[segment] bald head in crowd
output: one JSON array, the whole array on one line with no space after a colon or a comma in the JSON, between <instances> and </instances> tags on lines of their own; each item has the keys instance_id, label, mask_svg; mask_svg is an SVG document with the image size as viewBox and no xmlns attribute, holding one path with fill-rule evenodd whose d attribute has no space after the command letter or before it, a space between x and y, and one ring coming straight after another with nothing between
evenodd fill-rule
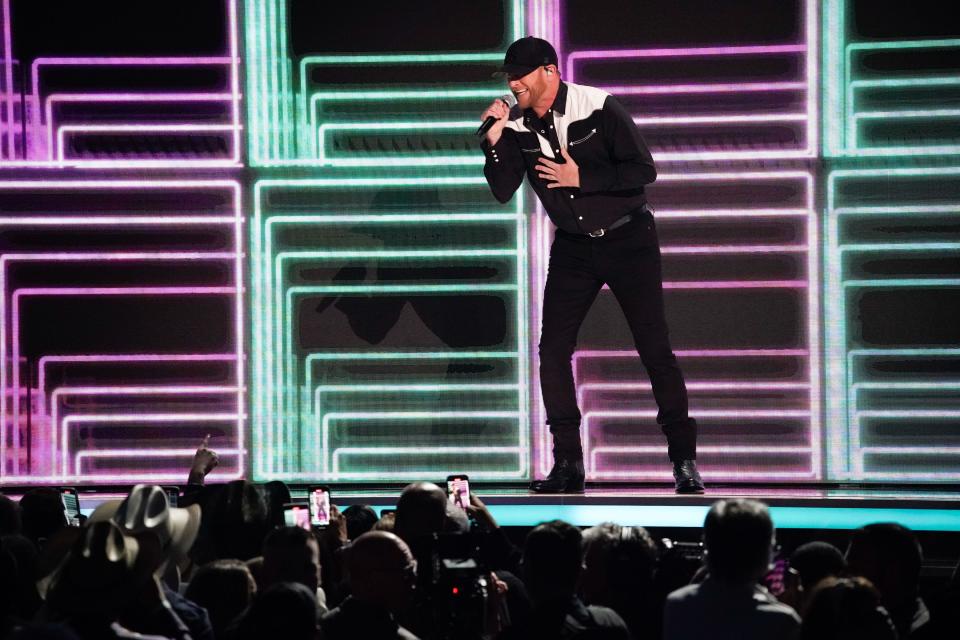
<instances>
[{"instance_id":1,"label":"bald head in crowd","mask_svg":"<svg viewBox=\"0 0 960 640\"><path fill-rule=\"evenodd\" d=\"M443 532L465 531L469 526L464 510L449 505L446 494L438 485L427 482L416 482L407 486L401 494L396 509L394 532L409 544L421 537Z\"/></svg>"},{"instance_id":2,"label":"bald head in crowd","mask_svg":"<svg viewBox=\"0 0 960 640\"><path fill-rule=\"evenodd\" d=\"M372 531L362 535L353 542L349 550L347 561L348 577L352 595L355 599L368 603L377 605L394 612L400 611L408 605L412 597L416 579L416 565L410 550L404 541L394 534L382 531Z\"/></svg>"}]
</instances>

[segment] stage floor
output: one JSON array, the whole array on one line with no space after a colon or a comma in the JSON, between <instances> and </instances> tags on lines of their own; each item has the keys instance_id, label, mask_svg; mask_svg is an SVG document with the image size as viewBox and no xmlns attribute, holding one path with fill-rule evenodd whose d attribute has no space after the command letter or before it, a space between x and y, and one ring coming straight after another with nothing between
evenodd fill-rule
<instances>
[{"instance_id":1,"label":"stage floor","mask_svg":"<svg viewBox=\"0 0 960 640\"><path fill-rule=\"evenodd\" d=\"M472 488L489 507L494 516L502 526L530 526L556 517L580 526L590 526L607 520L624 525L652 527L701 527L709 506L719 498L744 497L758 499L768 504L777 527L783 529L854 529L872 522L895 521L918 531L945 531L960 532L960 486L939 485L935 487L857 486L818 487L800 486L711 486L703 496L677 496L669 486L588 486L584 495L534 494L521 487L479 486ZM333 487L333 502L338 505L369 504L378 510L395 506L399 488L387 489L362 488L340 489ZM294 497L306 496L296 491Z\"/></svg>"},{"instance_id":2,"label":"stage floor","mask_svg":"<svg viewBox=\"0 0 960 640\"><path fill-rule=\"evenodd\" d=\"M552 519L561 519L580 526L590 526L605 521L643 527L700 528L711 503L721 498L746 497L761 500L770 506L775 525L780 529L824 529L851 530L872 522L895 521L917 531L960 532L960 486L956 485L728 485L710 485L704 495L678 497L668 485L588 485L585 495L531 494L524 486L486 485L475 483L472 490L487 504L498 523L504 526L528 527ZM393 508L402 489L402 485L331 485L333 503L342 509L352 504L368 504L378 511ZM79 487L82 512L89 514L101 501L124 497L126 488L113 487ZM290 484L294 501L306 500L306 485ZM0 490L16 500L27 488L5 487Z\"/></svg>"}]
</instances>

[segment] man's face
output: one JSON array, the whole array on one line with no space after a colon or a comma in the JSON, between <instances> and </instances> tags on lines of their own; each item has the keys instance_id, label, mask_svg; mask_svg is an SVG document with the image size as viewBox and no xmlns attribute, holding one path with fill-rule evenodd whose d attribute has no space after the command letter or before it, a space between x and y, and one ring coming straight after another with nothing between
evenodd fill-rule
<instances>
[{"instance_id":1,"label":"man's face","mask_svg":"<svg viewBox=\"0 0 960 640\"><path fill-rule=\"evenodd\" d=\"M538 101L546 92L548 86L546 72L544 67L540 66L524 76L514 75L507 76L507 83L509 88L516 98L520 109L526 109L536 105Z\"/></svg>"}]
</instances>

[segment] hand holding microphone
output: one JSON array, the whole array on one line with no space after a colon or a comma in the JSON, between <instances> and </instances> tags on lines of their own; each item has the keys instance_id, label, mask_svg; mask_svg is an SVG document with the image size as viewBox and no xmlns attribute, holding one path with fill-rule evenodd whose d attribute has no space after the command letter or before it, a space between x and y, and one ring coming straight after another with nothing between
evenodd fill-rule
<instances>
[{"instance_id":1,"label":"hand holding microphone","mask_svg":"<svg viewBox=\"0 0 960 640\"><path fill-rule=\"evenodd\" d=\"M483 122L476 132L477 137L486 135L489 144L494 145L498 142L508 118L510 110L516 102L515 97L511 94L506 94L495 100L481 115Z\"/></svg>"}]
</instances>

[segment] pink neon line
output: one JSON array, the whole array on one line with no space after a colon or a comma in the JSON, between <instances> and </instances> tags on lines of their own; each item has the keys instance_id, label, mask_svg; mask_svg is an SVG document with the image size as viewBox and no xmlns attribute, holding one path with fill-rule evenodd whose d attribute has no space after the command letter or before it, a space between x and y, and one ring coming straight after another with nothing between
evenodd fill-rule
<instances>
[{"instance_id":1,"label":"pink neon line","mask_svg":"<svg viewBox=\"0 0 960 640\"><path fill-rule=\"evenodd\" d=\"M734 254L775 253L787 252L794 253L805 253L809 250L809 246L804 244L796 245L711 245L689 246L666 246L661 248L661 253L666 254L711 254L715 253Z\"/></svg>"},{"instance_id":2,"label":"pink neon line","mask_svg":"<svg viewBox=\"0 0 960 640\"><path fill-rule=\"evenodd\" d=\"M806 280L796 280L746 281L665 281L662 286L666 289L731 289L784 288L797 288L804 289L810 286Z\"/></svg>"},{"instance_id":3,"label":"pink neon line","mask_svg":"<svg viewBox=\"0 0 960 640\"><path fill-rule=\"evenodd\" d=\"M239 73L238 66L239 56L237 11L236 4L237 0L228 0L227 4L228 12L228 27L230 54L231 61L230 66L230 87L232 95L232 121L234 125L233 134L233 153L231 159L240 162L240 150L241 146L240 131L242 124L239 108L240 98ZM243 334L238 334L238 338Z\"/></svg>"},{"instance_id":4,"label":"pink neon line","mask_svg":"<svg viewBox=\"0 0 960 640\"><path fill-rule=\"evenodd\" d=\"M196 125L192 124L129 124L99 125L79 124L77 125L59 125L56 132L57 160L63 162L68 160L65 154L65 140L67 135L102 132L152 132L161 134L165 133L230 131L236 128L235 125L225 124ZM114 162L130 163L131 159L122 159ZM210 160L203 160L204 163Z\"/></svg>"},{"instance_id":5,"label":"pink neon line","mask_svg":"<svg viewBox=\"0 0 960 640\"><path fill-rule=\"evenodd\" d=\"M689 57L725 55L773 54L780 53L802 53L808 51L805 43L797 44L763 45L714 46L708 47L664 48L580 51L569 54L568 60L579 59L634 58L657 57Z\"/></svg>"},{"instance_id":6,"label":"pink neon line","mask_svg":"<svg viewBox=\"0 0 960 640\"><path fill-rule=\"evenodd\" d=\"M783 390L810 390L810 383L796 382L686 382L687 391L732 391ZM586 400L586 396L588 392L610 391L614 392L631 391L643 391L650 390L653 386L648 382L602 382L592 383L588 382L576 384L577 401L582 407Z\"/></svg>"},{"instance_id":7,"label":"pink neon line","mask_svg":"<svg viewBox=\"0 0 960 640\"><path fill-rule=\"evenodd\" d=\"M235 217L222 215L198 216L179 216L175 215L165 216L113 216L65 216L0 218L0 226L23 226L32 225L43 226L47 225L98 226L122 224L137 225L154 225L185 226L203 224L235 224ZM137 255L126 252L117 252L116 255ZM73 255L69 253L51 253L50 255ZM89 254L77 253L76 255L93 255ZM15 254L25 256L36 254Z\"/></svg>"},{"instance_id":8,"label":"pink neon line","mask_svg":"<svg viewBox=\"0 0 960 640\"><path fill-rule=\"evenodd\" d=\"M45 109L47 129L48 158L54 161L55 154L54 147L53 106L54 102L92 103L109 102L231 102L234 96L226 93L159 93L155 94L143 93L122 93L84 94L52 94L47 96Z\"/></svg>"},{"instance_id":9,"label":"pink neon line","mask_svg":"<svg viewBox=\"0 0 960 640\"><path fill-rule=\"evenodd\" d=\"M809 352L805 349L702 349L698 350L674 350L675 355L683 357L794 357L807 356ZM603 358L636 357L636 351L632 350L577 350L572 358L576 359L580 357Z\"/></svg>"},{"instance_id":10,"label":"pink neon line","mask_svg":"<svg viewBox=\"0 0 960 640\"><path fill-rule=\"evenodd\" d=\"M190 188L199 189L222 188L231 188L236 194L239 190L239 184L235 181L218 179L198 180L148 180L138 181L126 179L110 180L20 180L0 181L0 189L42 189L57 190L80 189L117 189L144 190L152 188Z\"/></svg>"},{"instance_id":11,"label":"pink neon line","mask_svg":"<svg viewBox=\"0 0 960 640\"><path fill-rule=\"evenodd\" d=\"M817 475L812 471L797 472L771 471L718 471L710 464L700 465L700 469L707 477L707 481L733 481L757 478L761 479L776 478L785 479L812 478ZM631 471L595 471L587 475L588 479L601 478L607 478L611 479L622 478L634 479L638 478L663 479L672 479L672 473L663 471L661 465L656 467L648 466L640 466Z\"/></svg>"},{"instance_id":12,"label":"pink neon line","mask_svg":"<svg viewBox=\"0 0 960 640\"><path fill-rule=\"evenodd\" d=\"M14 117L13 68L10 5L9 0L3 0L2 10L3 14L4 65L7 112L9 124L7 131L8 158L15 158L15 140L13 128L15 118ZM4 463L4 459L0 456L0 463ZM2 442L6 442L4 437Z\"/></svg>"},{"instance_id":13,"label":"pink neon line","mask_svg":"<svg viewBox=\"0 0 960 640\"><path fill-rule=\"evenodd\" d=\"M63 420L61 459L64 474L69 474L69 454L68 450L69 428L77 424L91 423L140 422L167 423L182 422L201 422L232 421L237 420L239 414L196 414L187 413L183 414L125 414L68 416Z\"/></svg>"},{"instance_id":14,"label":"pink neon line","mask_svg":"<svg viewBox=\"0 0 960 640\"><path fill-rule=\"evenodd\" d=\"M659 117L633 117L635 124L646 126L701 124L752 124L764 122L806 122L808 116L804 113L771 113L769 114L746 114L724 115L720 114L705 116L681 116Z\"/></svg>"},{"instance_id":15,"label":"pink neon line","mask_svg":"<svg viewBox=\"0 0 960 640\"><path fill-rule=\"evenodd\" d=\"M115 295L119 296L128 295L143 295L147 294L160 295L182 295L225 294L237 293L234 287L180 287L170 286L168 287L85 287L81 288L55 287L22 288L15 291L13 295L14 299L27 295L36 295L40 296L51 295L77 296L94 295Z\"/></svg>"},{"instance_id":16,"label":"pink neon line","mask_svg":"<svg viewBox=\"0 0 960 640\"><path fill-rule=\"evenodd\" d=\"M37 360L38 376L38 387L42 393L46 386L46 368L48 364L63 363L107 363L134 362L138 363L157 362L236 362L238 356L234 353L212 353L208 354L103 354L89 355L48 355L42 356Z\"/></svg>"},{"instance_id":17,"label":"pink neon line","mask_svg":"<svg viewBox=\"0 0 960 640\"><path fill-rule=\"evenodd\" d=\"M682 84L670 85L613 85L598 87L603 90L616 95L686 94L713 93L764 92L769 92L803 90L807 88L805 82L751 82L745 83Z\"/></svg>"}]
</instances>

